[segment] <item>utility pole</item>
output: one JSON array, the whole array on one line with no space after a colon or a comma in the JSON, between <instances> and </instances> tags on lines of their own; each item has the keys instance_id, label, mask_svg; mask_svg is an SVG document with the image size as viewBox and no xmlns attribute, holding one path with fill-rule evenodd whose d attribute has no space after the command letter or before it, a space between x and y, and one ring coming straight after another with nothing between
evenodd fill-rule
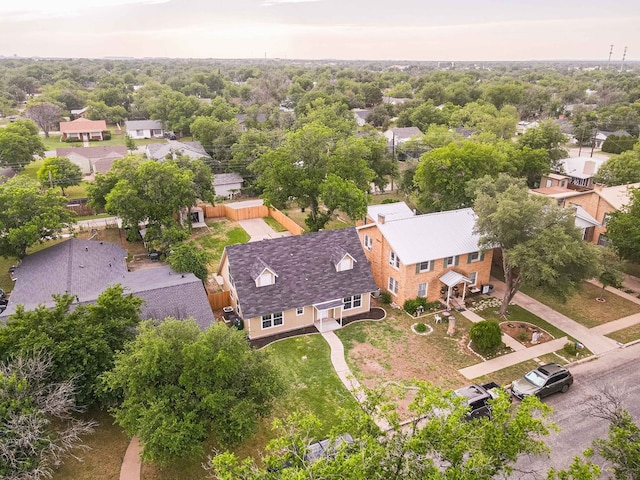
<instances>
[{"instance_id":1,"label":"utility pole","mask_svg":"<svg viewBox=\"0 0 640 480\"><path fill-rule=\"evenodd\" d=\"M623 67L625 59L626 58L627 46L625 46L624 49L622 58L622 62L620 68L620 72L624 71L623 70Z\"/></svg>"},{"instance_id":2,"label":"utility pole","mask_svg":"<svg viewBox=\"0 0 640 480\"><path fill-rule=\"evenodd\" d=\"M594 151L596 143L596 139L598 130L597 125L594 130L592 141L592 146L590 156L592 159Z\"/></svg>"},{"instance_id":3,"label":"utility pole","mask_svg":"<svg viewBox=\"0 0 640 480\"><path fill-rule=\"evenodd\" d=\"M52 171L48 169L48 176L51 189L52 187L53 189L53 187Z\"/></svg>"},{"instance_id":4,"label":"utility pole","mask_svg":"<svg viewBox=\"0 0 640 480\"><path fill-rule=\"evenodd\" d=\"M611 43L610 48L609 56L608 58L607 69L609 69L614 45L612 44Z\"/></svg>"}]
</instances>

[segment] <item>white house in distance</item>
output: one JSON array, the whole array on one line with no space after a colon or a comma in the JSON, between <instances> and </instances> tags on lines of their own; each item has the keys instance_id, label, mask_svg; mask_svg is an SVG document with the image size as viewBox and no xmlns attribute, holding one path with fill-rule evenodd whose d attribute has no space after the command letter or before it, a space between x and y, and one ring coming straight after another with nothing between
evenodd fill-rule
<instances>
[{"instance_id":1,"label":"white house in distance","mask_svg":"<svg viewBox=\"0 0 640 480\"><path fill-rule=\"evenodd\" d=\"M133 139L139 139L164 138L164 131L161 122L154 120L136 120L134 121L125 121L125 125L126 135Z\"/></svg>"},{"instance_id":2,"label":"white house in distance","mask_svg":"<svg viewBox=\"0 0 640 480\"><path fill-rule=\"evenodd\" d=\"M595 176L601 166L606 162L607 158L597 157L573 157L559 160L559 165L561 166L561 170L555 173L567 175L570 180L570 184L587 189L593 189L593 176Z\"/></svg>"},{"instance_id":3,"label":"white house in distance","mask_svg":"<svg viewBox=\"0 0 640 480\"><path fill-rule=\"evenodd\" d=\"M166 143L153 143L146 146L145 153L147 158L161 161L170 156L174 159L179 153L192 159L212 159L204 149L200 143L196 141L189 142L169 141Z\"/></svg>"},{"instance_id":4,"label":"white house in distance","mask_svg":"<svg viewBox=\"0 0 640 480\"><path fill-rule=\"evenodd\" d=\"M216 196L223 197L232 198L240 192L244 181L243 177L237 173L223 173L221 174L215 174L213 180L213 184Z\"/></svg>"},{"instance_id":5,"label":"white house in distance","mask_svg":"<svg viewBox=\"0 0 640 480\"><path fill-rule=\"evenodd\" d=\"M388 141L390 146L396 146L409 140L413 137L418 136L424 135L422 131L417 127L396 127L388 130L384 132L384 136L386 137Z\"/></svg>"}]
</instances>

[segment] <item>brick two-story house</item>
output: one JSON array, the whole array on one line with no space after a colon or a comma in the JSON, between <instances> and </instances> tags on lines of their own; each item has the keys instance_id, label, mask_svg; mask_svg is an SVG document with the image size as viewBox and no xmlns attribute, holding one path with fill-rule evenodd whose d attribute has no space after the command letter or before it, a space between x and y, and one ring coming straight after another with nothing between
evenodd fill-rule
<instances>
[{"instance_id":1,"label":"brick two-story house","mask_svg":"<svg viewBox=\"0 0 640 480\"><path fill-rule=\"evenodd\" d=\"M422 215L417 215L403 202L370 206L364 224L356 227L367 258L371 264L374 280L380 289L390 291L394 303L401 305L406 300L424 296L430 301L441 299L455 306L461 306L466 295L479 292L489 282L492 256L492 250L481 252L478 244L479 236L473 232L476 216L470 208Z\"/></svg>"}]
</instances>

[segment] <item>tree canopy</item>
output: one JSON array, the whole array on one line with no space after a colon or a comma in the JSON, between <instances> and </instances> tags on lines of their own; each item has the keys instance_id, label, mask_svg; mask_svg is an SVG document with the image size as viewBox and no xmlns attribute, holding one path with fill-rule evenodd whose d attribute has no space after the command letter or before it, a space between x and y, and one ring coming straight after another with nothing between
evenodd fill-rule
<instances>
[{"instance_id":1,"label":"tree canopy","mask_svg":"<svg viewBox=\"0 0 640 480\"><path fill-rule=\"evenodd\" d=\"M606 237L612 242L612 246L621 258L631 261L635 263L640 263L640 189L634 188L629 188L630 202L620 210L612 213L607 223Z\"/></svg>"},{"instance_id":2,"label":"tree canopy","mask_svg":"<svg viewBox=\"0 0 640 480\"><path fill-rule=\"evenodd\" d=\"M48 102L30 104L26 110L25 115L36 123L42 130L47 138L49 137L49 133L60 121L62 114L62 110L58 105Z\"/></svg>"},{"instance_id":3,"label":"tree canopy","mask_svg":"<svg viewBox=\"0 0 640 480\"><path fill-rule=\"evenodd\" d=\"M263 188L263 197L268 203L281 208L292 198L303 208L309 207L310 212L306 220L307 225L312 232L323 228L336 208L344 209L354 220L363 216L366 212L367 198L364 192L368 192L370 183L375 177L375 173L369 166L366 159L377 155L372 150L377 145L367 140L354 137L346 137L319 122L314 121L297 130L288 133L281 146L264 154L252 164L251 169L259 174L258 185ZM337 188L332 190L326 186L327 182Z\"/></svg>"},{"instance_id":4,"label":"tree canopy","mask_svg":"<svg viewBox=\"0 0 640 480\"><path fill-rule=\"evenodd\" d=\"M227 451L210 459L209 470L220 480L240 478L251 480L318 478L408 480L464 478L482 480L510 474L517 459L525 454L543 454L548 451L540 437L547 435L551 425L547 418L551 409L534 397L529 397L513 408L505 392L492 401L492 418L465 419L468 409L461 398L425 383L418 383L416 395L409 408L413 420L401 426L394 408L388 408L373 400L364 407L371 414L376 406L391 428L383 433L373 425L367 412L361 411L345 417L342 423L333 429L327 446L331 453L317 458L309 454L311 442L321 440L311 437L310 432L318 430L319 420L311 416L292 415L287 421L276 423L281 435L268 444L262 467L249 460L241 461ZM367 396L372 399L379 397L380 391ZM346 434L350 435L353 441L344 441Z\"/></svg>"},{"instance_id":5,"label":"tree canopy","mask_svg":"<svg viewBox=\"0 0 640 480\"><path fill-rule=\"evenodd\" d=\"M115 161L110 171L106 175L97 174L95 183L88 186L89 197L93 206L106 209L109 213L119 216L126 226L137 229L139 224L146 221L151 225L159 225L172 226L175 222L173 215L183 208L189 208L195 204L197 186L194 182L194 172L188 168L181 168L176 162L169 160L162 162L151 160L141 161L133 157L127 157Z\"/></svg>"},{"instance_id":6,"label":"tree canopy","mask_svg":"<svg viewBox=\"0 0 640 480\"><path fill-rule=\"evenodd\" d=\"M37 243L43 243L46 239L54 237L61 233L64 228L72 222L73 215L65 206L67 202L57 191L49 190L43 193L38 183L24 176L16 176L0 186L0 255L6 258L11 257L23 258L26 254L28 248Z\"/></svg>"},{"instance_id":7,"label":"tree canopy","mask_svg":"<svg viewBox=\"0 0 640 480\"><path fill-rule=\"evenodd\" d=\"M531 195L522 181L500 174L496 180L488 176L469 184L469 190L475 193L474 211L477 216L475 231L480 235L480 243L483 248L500 248L506 287L500 313L503 317L511 300L523 284L533 287L538 287L552 294L563 298L576 288L582 280L597 276L599 268L599 253L596 246L583 241L581 232L575 225L574 210L559 207L544 196Z\"/></svg>"},{"instance_id":8,"label":"tree canopy","mask_svg":"<svg viewBox=\"0 0 640 480\"><path fill-rule=\"evenodd\" d=\"M0 165L11 167L14 171L18 172L34 160L34 155L44 155L44 146L38 135L38 128L32 120L16 120L0 130Z\"/></svg>"},{"instance_id":9,"label":"tree canopy","mask_svg":"<svg viewBox=\"0 0 640 480\"><path fill-rule=\"evenodd\" d=\"M629 183L636 183L640 182L640 143L637 143L633 150L629 151L613 156L603 164L593 178L594 182L601 183L607 186L623 185Z\"/></svg>"},{"instance_id":10,"label":"tree canopy","mask_svg":"<svg viewBox=\"0 0 640 480\"><path fill-rule=\"evenodd\" d=\"M78 298L71 294L56 296L54 308L42 306L27 312L22 305L18 305L15 313L10 316L5 326L0 329L0 359L7 360L15 356L27 357L34 351L45 351L51 358L50 378L52 382L74 381L78 404L92 404L98 402L98 396L95 390L96 382L99 375L112 367L115 353L123 348L125 342L134 337L133 327L139 322L139 314L142 301L130 294L125 295L122 287L117 285L108 288L99 296L95 304L83 305L76 305Z\"/></svg>"},{"instance_id":11,"label":"tree canopy","mask_svg":"<svg viewBox=\"0 0 640 480\"><path fill-rule=\"evenodd\" d=\"M70 186L79 185L82 180L83 175L80 167L67 158L63 157L49 157L44 160L43 166L38 170L37 175L39 181L45 187L60 187L62 195L65 196L65 188Z\"/></svg>"},{"instance_id":12,"label":"tree canopy","mask_svg":"<svg viewBox=\"0 0 640 480\"><path fill-rule=\"evenodd\" d=\"M242 332L217 324L202 332L194 320L166 319L158 325L147 322L141 324L138 336L117 355L114 368L103 376L105 389L121 397L121 403L113 409L116 421L131 435L138 435L143 444L142 459L164 465L181 458L198 456L203 453L203 442L212 433L221 445L234 445L255 433L259 419L270 413L273 401L282 389L283 385L266 352L250 348Z\"/></svg>"}]
</instances>

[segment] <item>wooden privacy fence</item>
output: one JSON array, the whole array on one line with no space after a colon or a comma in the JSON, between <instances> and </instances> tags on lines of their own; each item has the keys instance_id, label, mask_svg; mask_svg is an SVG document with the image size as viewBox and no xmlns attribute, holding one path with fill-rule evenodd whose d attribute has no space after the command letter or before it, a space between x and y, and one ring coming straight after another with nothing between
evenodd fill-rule
<instances>
[{"instance_id":1,"label":"wooden privacy fence","mask_svg":"<svg viewBox=\"0 0 640 480\"><path fill-rule=\"evenodd\" d=\"M219 310L226 306L230 306L231 304L229 291L221 291L223 292L208 293L208 300L213 311L214 310Z\"/></svg>"},{"instance_id":2,"label":"wooden privacy fence","mask_svg":"<svg viewBox=\"0 0 640 480\"><path fill-rule=\"evenodd\" d=\"M294 235L301 235L305 230L295 222L280 211L272 207L269 208L263 205L253 206L235 209L224 204L214 206L205 204L200 206L204 209L205 218L216 218L225 217L235 221L257 218L263 218L269 216L273 218L285 228Z\"/></svg>"}]
</instances>

